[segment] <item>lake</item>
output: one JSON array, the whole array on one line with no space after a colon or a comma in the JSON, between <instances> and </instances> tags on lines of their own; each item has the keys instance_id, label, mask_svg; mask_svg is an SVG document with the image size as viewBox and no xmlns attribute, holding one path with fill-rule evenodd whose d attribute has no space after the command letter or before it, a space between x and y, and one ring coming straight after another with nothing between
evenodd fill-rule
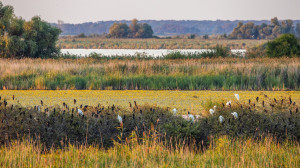
<instances>
[{"instance_id":1,"label":"lake","mask_svg":"<svg viewBox=\"0 0 300 168\"><path fill-rule=\"evenodd\" d=\"M81 56L87 56L91 53L95 52L95 53L104 55L105 56L134 56L138 54L140 54L154 57L158 57L163 56L175 51L179 51L182 53L201 53L209 51L212 51L209 49L180 49L176 50L164 49L61 49L61 52L64 54L69 54ZM239 54L243 57L246 51L245 49L232 49L231 52L235 54Z\"/></svg>"}]
</instances>

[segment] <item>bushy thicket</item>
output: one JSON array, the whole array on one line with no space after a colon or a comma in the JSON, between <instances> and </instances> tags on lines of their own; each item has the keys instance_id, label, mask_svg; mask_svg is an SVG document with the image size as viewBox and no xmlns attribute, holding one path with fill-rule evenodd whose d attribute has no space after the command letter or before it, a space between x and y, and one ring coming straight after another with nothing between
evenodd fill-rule
<instances>
[{"instance_id":1,"label":"bushy thicket","mask_svg":"<svg viewBox=\"0 0 300 168\"><path fill-rule=\"evenodd\" d=\"M233 138L252 138L259 139L268 135L274 136L277 140L292 139L298 141L300 140L300 120L299 105L290 98L284 98L280 100L265 97L263 100L258 99L252 100L246 103L233 102L229 107L223 103L216 103L217 107L214 114L196 119L195 121L183 119L182 115L174 115L169 108L161 108L147 105L141 106L136 102L130 103L128 109L122 109L116 106L104 107L100 105L93 107L85 105L79 105L75 108L70 109L70 106L64 103L62 107L49 107L45 108L41 105L30 108L26 108L9 104L4 100L1 101L0 108L0 142L2 145L8 143L13 140L26 136L39 140L48 147L56 146L57 147L69 143L74 144L78 143L83 144L97 144L103 147L109 147L113 145L113 141L124 141L131 136L133 131L140 138L147 134L155 134L159 136L161 140L171 143L185 142L186 143L195 143L199 146L205 146L209 144L212 137L217 137L223 135L227 135ZM238 118L234 118L231 112L238 112ZM77 107L83 111L83 115L80 115L77 111ZM224 122L218 121L221 114L224 118ZM118 115L122 118L122 123L118 119Z\"/></svg>"}]
</instances>

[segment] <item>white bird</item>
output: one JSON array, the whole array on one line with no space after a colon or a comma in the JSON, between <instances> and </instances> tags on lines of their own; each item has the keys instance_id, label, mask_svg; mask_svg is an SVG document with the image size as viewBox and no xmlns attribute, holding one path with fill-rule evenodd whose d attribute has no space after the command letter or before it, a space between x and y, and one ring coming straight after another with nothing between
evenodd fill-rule
<instances>
[{"instance_id":1,"label":"white bird","mask_svg":"<svg viewBox=\"0 0 300 168\"><path fill-rule=\"evenodd\" d=\"M231 100L227 102L226 105L227 106L231 105Z\"/></svg>"},{"instance_id":2,"label":"white bird","mask_svg":"<svg viewBox=\"0 0 300 168\"><path fill-rule=\"evenodd\" d=\"M193 115L191 114L189 113L191 112L188 112L188 116L193 123L195 120Z\"/></svg>"},{"instance_id":3,"label":"white bird","mask_svg":"<svg viewBox=\"0 0 300 168\"><path fill-rule=\"evenodd\" d=\"M122 123L122 118L119 114L117 117L117 118L120 123Z\"/></svg>"},{"instance_id":4,"label":"white bird","mask_svg":"<svg viewBox=\"0 0 300 168\"><path fill-rule=\"evenodd\" d=\"M177 111L175 107L173 110L173 114L176 115Z\"/></svg>"},{"instance_id":5,"label":"white bird","mask_svg":"<svg viewBox=\"0 0 300 168\"><path fill-rule=\"evenodd\" d=\"M239 101L240 97L239 98L239 94L234 94L237 100Z\"/></svg>"},{"instance_id":6,"label":"white bird","mask_svg":"<svg viewBox=\"0 0 300 168\"><path fill-rule=\"evenodd\" d=\"M209 111L211 115L213 115L215 111L212 109L209 110Z\"/></svg>"},{"instance_id":7,"label":"white bird","mask_svg":"<svg viewBox=\"0 0 300 168\"><path fill-rule=\"evenodd\" d=\"M232 112L234 113L231 113L234 117L236 120L238 117L238 113L236 112Z\"/></svg>"},{"instance_id":8,"label":"white bird","mask_svg":"<svg viewBox=\"0 0 300 168\"><path fill-rule=\"evenodd\" d=\"M219 116L219 122L222 123L223 123L225 119L224 118L223 116Z\"/></svg>"},{"instance_id":9,"label":"white bird","mask_svg":"<svg viewBox=\"0 0 300 168\"><path fill-rule=\"evenodd\" d=\"M81 111L78 107L78 114L80 115L84 115L82 111L82 109Z\"/></svg>"}]
</instances>

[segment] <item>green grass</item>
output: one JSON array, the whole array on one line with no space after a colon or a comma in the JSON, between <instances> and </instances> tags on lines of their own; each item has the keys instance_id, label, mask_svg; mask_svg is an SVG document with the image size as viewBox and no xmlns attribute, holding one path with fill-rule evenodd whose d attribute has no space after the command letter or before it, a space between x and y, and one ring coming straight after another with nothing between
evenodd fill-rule
<instances>
[{"instance_id":1,"label":"green grass","mask_svg":"<svg viewBox=\"0 0 300 168\"><path fill-rule=\"evenodd\" d=\"M62 59L54 60L50 59L46 60L39 59L35 60L29 59L13 60L1 59L0 62L0 88L5 89L47 89L51 90L60 89L81 89L102 90L106 89L123 90L202 90L299 90L299 81L300 77L299 68L299 58L289 58L273 59L261 58L251 59L229 58L199 59L152 60L141 60L137 59L123 60L111 60L86 58L80 59Z\"/></svg>"},{"instance_id":2,"label":"green grass","mask_svg":"<svg viewBox=\"0 0 300 168\"><path fill-rule=\"evenodd\" d=\"M184 146L166 147L161 143L155 143L145 140L139 145L134 138L128 140L128 144L118 144L114 147L106 150L98 147L80 145L76 146L71 145L61 150L52 149L49 151L44 151L38 143L28 141L11 143L9 147L2 147L0 150L0 167L12 167L85 167L258 167L299 167L300 157L300 147L298 143L289 141L278 143L272 138L265 138L259 142L252 139L242 140L243 139L230 140L227 136L216 139L215 146L210 146L204 152L195 151L192 146Z\"/></svg>"}]
</instances>

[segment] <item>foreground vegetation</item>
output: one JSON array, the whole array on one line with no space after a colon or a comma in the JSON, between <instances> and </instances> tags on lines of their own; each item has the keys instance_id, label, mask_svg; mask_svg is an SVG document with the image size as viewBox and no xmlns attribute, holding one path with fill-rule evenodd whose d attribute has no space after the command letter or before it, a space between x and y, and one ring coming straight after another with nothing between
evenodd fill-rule
<instances>
[{"instance_id":1,"label":"foreground vegetation","mask_svg":"<svg viewBox=\"0 0 300 168\"><path fill-rule=\"evenodd\" d=\"M264 95L254 99L250 99L245 103L238 100L233 100L230 105L226 101L210 102L205 104L207 116L191 117L186 118L166 108L144 105L134 102L125 109L115 106L105 107L100 104L94 107L90 106L82 106L78 104L76 98L72 104L78 108L72 108L71 104L62 103L62 107L50 107L44 108L44 102L34 107L24 107L9 103L5 100L1 99L0 128L0 165L4 167L43 167L47 166L60 167L159 167L169 166L174 167L190 166L195 167L234 167L238 166L247 167L298 167L299 163L300 118L299 103L295 101L293 97L284 97L278 99ZM213 114L209 114L210 107L216 110ZM237 112L238 116L231 115L233 111ZM83 114L78 113L77 109L81 109ZM222 115L224 120L219 120ZM29 137L24 139L20 137Z\"/></svg>"},{"instance_id":2,"label":"foreground vegetation","mask_svg":"<svg viewBox=\"0 0 300 168\"><path fill-rule=\"evenodd\" d=\"M13 59L0 59L0 87L3 89L49 89L53 90L60 89L89 89L93 90L97 89L132 90L210 90L299 90L299 81L300 77L299 68L299 58L283 58L277 59L261 58L251 59L229 58L201 59L170 59L166 60L162 59L155 60L135 59L126 59L120 60L116 59L96 58L83 58L79 59L23 59L19 60Z\"/></svg>"},{"instance_id":3,"label":"foreground vegetation","mask_svg":"<svg viewBox=\"0 0 300 168\"><path fill-rule=\"evenodd\" d=\"M282 143L277 143L273 138L266 138L259 141L251 139L244 140L242 139L231 140L227 137L222 137L215 140L215 144L209 147L203 152L197 152L190 146L165 147L163 143L153 143L146 140L140 144L137 143L135 138L130 139L127 144L119 144L115 147L106 150L96 147L88 147L83 145L79 146L70 146L60 150L52 149L48 151L44 151L40 146L34 142L16 142L7 147L0 148L0 165L7 168L12 167L299 167L300 147L298 143L290 141Z\"/></svg>"}]
</instances>

